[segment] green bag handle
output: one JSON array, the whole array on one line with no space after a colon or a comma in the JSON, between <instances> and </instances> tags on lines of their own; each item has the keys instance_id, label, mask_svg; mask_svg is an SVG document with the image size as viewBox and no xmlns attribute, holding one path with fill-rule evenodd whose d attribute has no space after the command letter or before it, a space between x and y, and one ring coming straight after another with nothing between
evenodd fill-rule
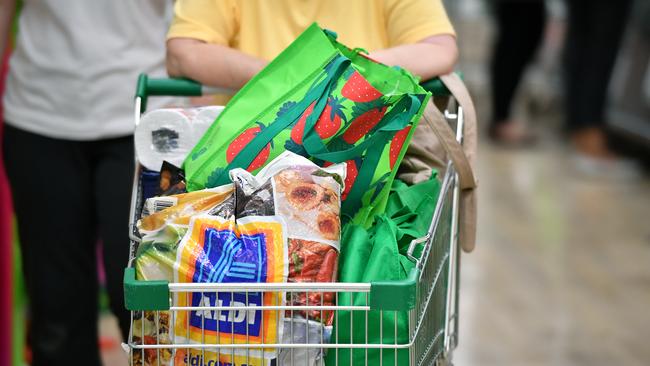
<instances>
[{"instance_id":1,"label":"green bag handle","mask_svg":"<svg viewBox=\"0 0 650 366\"><path fill-rule=\"evenodd\" d=\"M339 55L333 58L325 72L326 78L319 83L298 103L286 114L277 119L254 137L227 166L216 180L217 185L227 184L229 181L227 172L234 168L245 167L249 166L263 148L267 145L283 130L299 119L302 114L309 106L313 101L320 102L320 99L325 99L325 102L336 82L350 64L351 61L347 58Z\"/></svg>"},{"instance_id":2,"label":"green bag handle","mask_svg":"<svg viewBox=\"0 0 650 366\"><path fill-rule=\"evenodd\" d=\"M390 132L394 133L406 127L412 118L417 112L422 104L417 98L412 95L405 94L395 103L389 112L384 115L375 128L375 132L361 143L353 146L347 149L331 151L322 141L315 131L315 126L317 119L320 115L314 107L314 111L306 121L303 136L303 145L305 149L310 155L322 160L337 163L343 162L354 158L358 156L376 143L380 142L382 132Z\"/></svg>"},{"instance_id":3,"label":"green bag handle","mask_svg":"<svg viewBox=\"0 0 650 366\"><path fill-rule=\"evenodd\" d=\"M408 123L418 111L421 105L421 100L415 96L411 95L405 95L391 110L389 113L393 112L389 119L391 121L400 121L396 123L387 123L389 127L385 130L377 132L375 139L368 149L362 162L356 180L345 201L342 206L342 212L346 220L351 219L361 206L363 196L372 183L372 179L381 158L382 153L386 144L392 139L397 132L408 125ZM389 126L394 125L403 125L403 128L395 129Z\"/></svg>"}]
</instances>

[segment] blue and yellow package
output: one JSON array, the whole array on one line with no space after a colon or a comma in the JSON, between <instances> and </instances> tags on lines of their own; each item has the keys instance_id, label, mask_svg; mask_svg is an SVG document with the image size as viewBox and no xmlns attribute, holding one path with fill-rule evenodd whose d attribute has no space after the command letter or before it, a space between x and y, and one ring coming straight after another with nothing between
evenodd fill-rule
<instances>
[{"instance_id":1,"label":"blue and yellow package","mask_svg":"<svg viewBox=\"0 0 650 366\"><path fill-rule=\"evenodd\" d=\"M286 282L288 271L288 258L287 238L283 219L276 216L252 216L226 219L208 215L200 215L192 217L188 231L179 246L174 267L175 283L259 283ZM284 315L282 311L272 310L255 310L261 306L282 306L285 298L278 292L228 292L206 292L174 293L174 306L200 308L196 310L177 312L174 329L176 343L203 344L280 344ZM212 351L204 353L197 349L177 353L175 365L189 365L196 360L186 356L201 355L199 365L216 364L249 365L267 365L277 357L277 350L269 349L238 349L222 349L221 353ZM235 307L227 310L205 309L209 307ZM233 363L232 354L236 356Z\"/></svg>"}]
</instances>

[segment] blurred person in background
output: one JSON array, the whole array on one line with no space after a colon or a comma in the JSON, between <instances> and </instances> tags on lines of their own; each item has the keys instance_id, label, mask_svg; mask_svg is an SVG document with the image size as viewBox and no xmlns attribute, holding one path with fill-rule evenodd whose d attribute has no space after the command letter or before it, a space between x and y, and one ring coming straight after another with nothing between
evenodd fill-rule
<instances>
[{"instance_id":1,"label":"blurred person in background","mask_svg":"<svg viewBox=\"0 0 650 366\"><path fill-rule=\"evenodd\" d=\"M316 20L321 27L334 30L342 43L367 49L371 58L388 65L399 65L425 80L452 71L457 58L455 33L440 0L367 0L363 1L333 0L304 1L300 0L265 1L219 0L177 0L175 7L175 16L168 35L167 50L167 68L170 75L188 77L207 85L239 89L298 36L307 27Z\"/></svg>"},{"instance_id":2,"label":"blurred person in background","mask_svg":"<svg viewBox=\"0 0 650 366\"><path fill-rule=\"evenodd\" d=\"M567 0L568 8L568 31L565 50L566 112L567 125L572 144L587 169L592 166L597 169L606 168L618 160L608 146L605 130L605 108L607 104L608 86L620 46L623 33L626 27L631 0L612 0Z\"/></svg>"},{"instance_id":3,"label":"blurred person in background","mask_svg":"<svg viewBox=\"0 0 650 366\"><path fill-rule=\"evenodd\" d=\"M495 17L497 29L497 37L490 67L491 72L492 116L488 130L489 137L495 142L508 146L521 146L534 142L534 137L526 128L526 124L513 119L511 112L514 97L526 68L532 61L542 41L547 18L544 0L491 0Z\"/></svg>"},{"instance_id":4,"label":"blurred person in background","mask_svg":"<svg viewBox=\"0 0 650 366\"><path fill-rule=\"evenodd\" d=\"M101 365L98 344L98 295L97 242L101 240L110 307L117 318L125 340L129 329L129 314L124 308L122 277L129 255L128 218L134 159L133 144L133 97L137 76L141 72L164 75L164 40L172 5L171 1L147 0L103 0L85 1L63 0L24 0L19 19L19 29L15 50L11 58L4 102L5 123L3 149L7 174L10 182L21 247L30 318L28 334L35 366L80 365ZM0 49L5 48L16 4L13 0L0 2Z\"/></svg>"}]
</instances>

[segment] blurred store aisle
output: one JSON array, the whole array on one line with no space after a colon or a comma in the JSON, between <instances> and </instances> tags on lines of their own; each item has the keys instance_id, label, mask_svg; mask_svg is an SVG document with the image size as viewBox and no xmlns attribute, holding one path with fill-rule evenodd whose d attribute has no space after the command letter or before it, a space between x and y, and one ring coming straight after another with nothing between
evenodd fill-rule
<instances>
[{"instance_id":1,"label":"blurred store aisle","mask_svg":"<svg viewBox=\"0 0 650 366\"><path fill-rule=\"evenodd\" d=\"M460 344L454 358L456 366L617 365L650 365L650 313L650 178L625 179L585 177L576 172L572 154L561 139L558 130L561 120L558 90L552 86L558 84L557 57L561 48L563 28L560 1L550 1L551 9L561 16L552 19L547 29L547 41L517 103L518 112L530 113L531 96L538 104L537 112L530 115L532 124L540 130L544 140L536 149L524 151L499 149L483 141L480 147L478 173L480 181L478 241L475 252L463 256L461 285ZM490 51L492 30L483 1L463 0L452 9L461 45L461 66L476 101L481 123L487 123L489 98L487 80L487 57Z\"/></svg>"},{"instance_id":2,"label":"blurred store aisle","mask_svg":"<svg viewBox=\"0 0 650 366\"><path fill-rule=\"evenodd\" d=\"M479 169L481 196L479 215L479 241L475 252L463 257L461 300L461 345L455 357L457 366L476 365L647 365L650 361L650 350L647 346L650 335L650 316L647 312L650 296L650 181L643 179L625 182L588 180L573 173L571 163L562 147L550 145L535 151L515 153L483 145L481 149Z\"/></svg>"}]
</instances>

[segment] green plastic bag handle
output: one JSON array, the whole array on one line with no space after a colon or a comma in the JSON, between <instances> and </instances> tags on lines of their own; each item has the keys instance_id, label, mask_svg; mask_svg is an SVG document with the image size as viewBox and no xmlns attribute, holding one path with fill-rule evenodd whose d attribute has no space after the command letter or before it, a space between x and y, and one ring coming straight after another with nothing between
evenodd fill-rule
<instances>
[{"instance_id":1,"label":"green plastic bag handle","mask_svg":"<svg viewBox=\"0 0 650 366\"><path fill-rule=\"evenodd\" d=\"M421 100L412 95L406 95L390 110L395 113L389 117L391 121L395 120L402 121L395 124L404 127L397 129L389 128L385 130L376 132L375 137L373 142L368 149L364 159L358 172L357 178L345 201L342 206L342 213L346 221L352 218L353 214L356 213L362 204L362 197L372 184L372 179L379 163L385 146L394 136L398 131L407 126L409 122L417 112L421 105Z\"/></svg>"},{"instance_id":2,"label":"green plastic bag handle","mask_svg":"<svg viewBox=\"0 0 650 366\"><path fill-rule=\"evenodd\" d=\"M336 163L343 162L355 158L375 144L382 141L382 137L381 133L388 132L392 134L406 127L412 118L420 108L421 102L415 97L411 95L403 95L396 103L390 111L384 115L377 125L374 132L360 144L353 146L348 149L331 151L322 141L315 131L315 124L322 112L319 113L316 108L306 121L303 138L303 145L308 153L312 156L325 161Z\"/></svg>"},{"instance_id":3,"label":"green plastic bag handle","mask_svg":"<svg viewBox=\"0 0 650 366\"><path fill-rule=\"evenodd\" d=\"M337 81L350 64L351 61L347 58L339 55L334 58L330 63L328 68L329 72L325 70L326 77L312 88L305 98L293 107L287 114L280 117L255 136L226 167L215 181L217 185L221 185L229 183L228 173L231 169L242 167L244 168L249 166L259 153L267 145L283 130L299 119L305 110L315 101L319 103L322 98L326 100L331 90L336 84Z\"/></svg>"},{"instance_id":4,"label":"green plastic bag handle","mask_svg":"<svg viewBox=\"0 0 650 366\"><path fill-rule=\"evenodd\" d=\"M420 83L420 86L425 90L432 93L433 97L446 97L452 94L442 81L438 78L432 78L434 79L427 80Z\"/></svg>"}]
</instances>

